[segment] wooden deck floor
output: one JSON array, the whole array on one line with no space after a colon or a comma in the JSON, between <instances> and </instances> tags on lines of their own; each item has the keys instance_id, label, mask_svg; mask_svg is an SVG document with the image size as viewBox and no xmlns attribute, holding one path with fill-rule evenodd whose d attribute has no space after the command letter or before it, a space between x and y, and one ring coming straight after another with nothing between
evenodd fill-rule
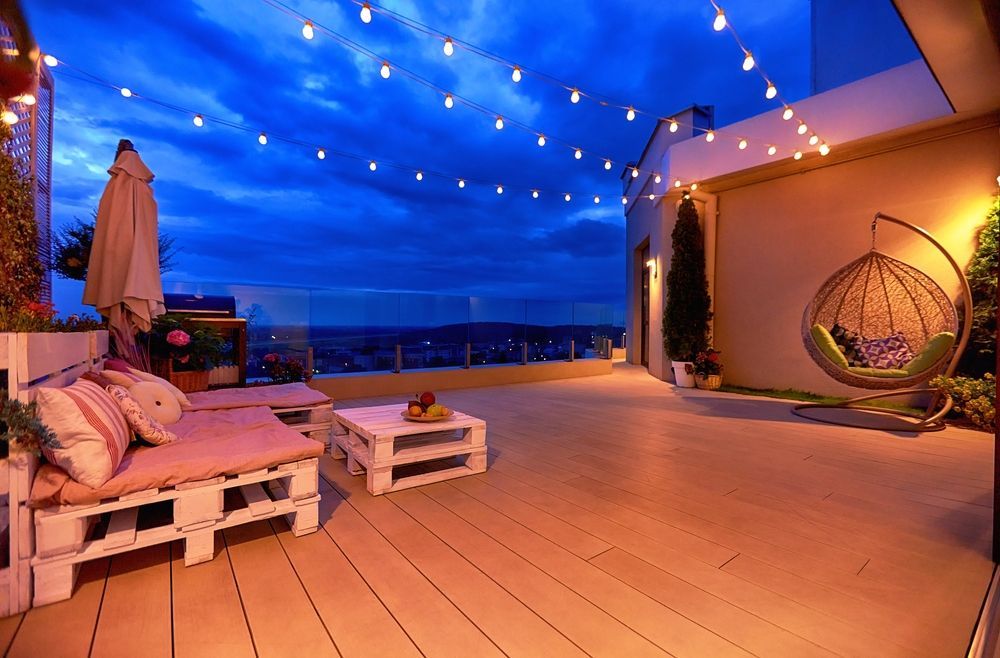
<instances>
[{"instance_id":1,"label":"wooden deck floor","mask_svg":"<svg viewBox=\"0 0 1000 658\"><path fill-rule=\"evenodd\" d=\"M633 368L617 366L612 376L444 393L446 403L487 420L491 462L488 473L375 498L365 493L363 477L349 477L342 462L322 458L322 531L296 540L282 520L225 530L214 561L185 569L178 546L166 545L86 564L73 599L0 621L0 644L13 656L394 656L786 656L963 656L990 576L991 436L960 429L910 438L810 423L791 416L786 402L676 390Z\"/></svg>"}]
</instances>

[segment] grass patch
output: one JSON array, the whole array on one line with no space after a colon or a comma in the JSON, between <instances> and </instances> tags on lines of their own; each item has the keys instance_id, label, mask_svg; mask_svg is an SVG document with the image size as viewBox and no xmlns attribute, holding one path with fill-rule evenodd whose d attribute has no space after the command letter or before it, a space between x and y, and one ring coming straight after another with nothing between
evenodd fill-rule
<instances>
[{"instance_id":1,"label":"grass patch","mask_svg":"<svg viewBox=\"0 0 1000 658\"><path fill-rule=\"evenodd\" d=\"M826 396L795 389L760 389L730 385L723 385L719 390L723 392L752 396L825 404L836 404L844 401L849 398L834 396ZM870 406L900 411L916 415L922 414L924 410L900 403L887 400L872 400L863 404Z\"/></svg>"}]
</instances>

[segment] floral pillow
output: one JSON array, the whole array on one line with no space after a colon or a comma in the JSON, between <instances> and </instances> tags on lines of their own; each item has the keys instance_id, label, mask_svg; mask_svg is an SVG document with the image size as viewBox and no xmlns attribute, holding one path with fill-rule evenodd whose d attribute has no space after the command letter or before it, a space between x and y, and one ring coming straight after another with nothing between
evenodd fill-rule
<instances>
[{"instance_id":1,"label":"floral pillow","mask_svg":"<svg viewBox=\"0 0 1000 658\"><path fill-rule=\"evenodd\" d=\"M175 441L179 438L160 423L143 410L142 406L134 399L124 387L116 385L108 386L107 391L118 404L130 427L137 435L147 442L156 445L164 445Z\"/></svg>"},{"instance_id":2,"label":"floral pillow","mask_svg":"<svg viewBox=\"0 0 1000 658\"><path fill-rule=\"evenodd\" d=\"M913 359L915 356L902 333L898 332L886 337L875 339L867 339L862 337L854 339L854 348L866 367L870 367L878 369L885 369L900 368Z\"/></svg>"}]
</instances>

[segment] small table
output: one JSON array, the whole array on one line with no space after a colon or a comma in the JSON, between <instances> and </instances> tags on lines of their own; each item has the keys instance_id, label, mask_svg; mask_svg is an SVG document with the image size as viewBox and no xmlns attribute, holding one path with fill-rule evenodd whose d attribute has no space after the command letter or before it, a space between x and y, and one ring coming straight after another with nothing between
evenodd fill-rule
<instances>
[{"instance_id":1,"label":"small table","mask_svg":"<svg viewBox=\"0 0 1000 658\"><path fill-rule=\"evenodd\" d=\"M367 471L367 489L372 496L482 472L486 469L486 421L456 411L448 420L433 422L415 422L404 419L400 414L408 409L406 404L388 405L334 410L334 429L331 453L335 459L347 459L347 469L353 476Z\"/></svg>"}]
</instances>

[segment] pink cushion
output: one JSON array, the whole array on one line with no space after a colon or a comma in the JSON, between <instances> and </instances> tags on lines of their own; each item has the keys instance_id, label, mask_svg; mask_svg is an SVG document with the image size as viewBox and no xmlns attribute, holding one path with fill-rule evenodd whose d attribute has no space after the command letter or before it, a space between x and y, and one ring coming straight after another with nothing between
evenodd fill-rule
<instances>
[{"instance_id":1,"label":"pink cushion","mask_svg":"<svg viewBox=\"0 0 1000 658\"><path fill-rule=\"evenodd\" d=\"M115 358L110 358L105 360L104 365L105 369L121 372L128 372L131 367L129 363L121 359Z\"/></svg>"}]
</instances>

